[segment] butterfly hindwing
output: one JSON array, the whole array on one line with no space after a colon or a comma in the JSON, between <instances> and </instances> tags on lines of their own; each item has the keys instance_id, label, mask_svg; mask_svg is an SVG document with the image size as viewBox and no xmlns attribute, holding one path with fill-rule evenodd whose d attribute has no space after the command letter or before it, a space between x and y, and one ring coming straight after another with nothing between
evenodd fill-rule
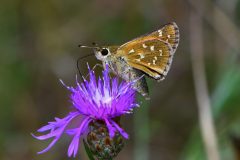
<instances>
[{"instance_id":1,"label":"butterfly hindwing","mask_svg":"<svg viewBox=\"0 0 240 160\"><path fill-rule=\"evenodd\" d=\"M138 69L142 71L150 76L155 79L161 79L165 77L168 72L169 69L172 61L173 55L173 51L171 45L168 43L158 39L153 39L151 40L143 41L136 43L136 42L127 48L119 48L116 55L121 55L122 58L132 67Z\"/></svg>"}]
</instances>

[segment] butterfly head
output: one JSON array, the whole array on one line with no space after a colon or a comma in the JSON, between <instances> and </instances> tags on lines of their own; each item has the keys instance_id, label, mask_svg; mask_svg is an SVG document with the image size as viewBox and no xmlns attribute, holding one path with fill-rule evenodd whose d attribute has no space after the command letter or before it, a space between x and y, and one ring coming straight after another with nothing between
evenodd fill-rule
<instances>
[{"instance_id":1,"label":"butterfly head","mask_svg":"<svg viewBox=\"0 0 240 160\"><path fill-rule=\"evenodd\" d=\"M110 56L116 51L117 47L111 46L96 46L98 45L93 46L89 46L79 45L79 47L86 48L90 48L94 50L94 53L97 59L103 61L105 60Z\"/></svg>"},{"instance_id":2,"label":"butterfly head","mask_svg":"<svg viewBox=\"0 0 240 160\"><path fill-rule=\"evenodd\" d=\"M111 53L110 48L106 47L97 47L99 48L95 48L94 51L95 55L98 60L104 61L107 57L111 55Z\"/></svg>"}]
</instances>

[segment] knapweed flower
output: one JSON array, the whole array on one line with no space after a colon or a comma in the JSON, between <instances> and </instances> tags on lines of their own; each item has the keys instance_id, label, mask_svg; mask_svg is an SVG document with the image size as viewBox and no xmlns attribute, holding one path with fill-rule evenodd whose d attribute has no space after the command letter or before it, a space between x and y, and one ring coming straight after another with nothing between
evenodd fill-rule
<instances>
[{"instance_id":1,"label":"knapweed flower","mask_svg":"<svg viewBox=\"0 0 240 160\"><path fill-rule=\"evenodd\" d=\"M97 130L101 132L107 131L107 135L110 139L105 138L105 142L113 143L108 140L113 140L116 135L120 135L127 139L128 135L122 128L117 120L122 115L127 114L132 112L133 108L137 107L138 105L135 101L135 92L130 85L135 82L128 83L123 81L121 82L116 78L111 78L108 71L108 66L103 72L103 77L96 79L94 72L88 66L89 70L89 81L84 78L84 81L81 83L75 82L78 84L74 87L68 87L61 81L67 88L71 93L71 100L74 110L65 117L61 119L59 118L55 118L55 121L49 123L38 130L38 132L47 132L49 133L39 136L32 135L36 138L40 140L45 140L51 138L53 138L52 142L45 149L37 153L41 154L47 151L59 140L61 136L65 133L73 137L68 149L68 156L71 157L71 156L75 157L77 153L79 146L79 142L81 137L87 130L91 130L91 133L89 131L89 137L96 140L99 136L92 132L92 131ZM70 123L74 120L78 120L77 127L69 128ZM101 127L103 123L105 127Z\"/></svg>"}]
</instances>

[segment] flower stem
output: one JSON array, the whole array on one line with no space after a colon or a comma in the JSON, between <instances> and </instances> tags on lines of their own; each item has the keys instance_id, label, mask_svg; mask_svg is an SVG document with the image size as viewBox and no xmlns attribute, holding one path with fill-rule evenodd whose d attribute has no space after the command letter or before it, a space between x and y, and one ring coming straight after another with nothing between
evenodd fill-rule
<instances>
[{"instance_id":1,"label":"flower stem","mask_svg":"<svg viewBox=\"0 0 240 160\"><path fill-rule=\"evenodd\" d=\"M149 159L149 139L150 135L149 122L149 101L143 100L143 99L139 101L142 101L143 103L141 104L141 108L135 112L134 117L134 133L135 131L134 140L134 160L145 160Z\"/></svg>"}]
</instances>

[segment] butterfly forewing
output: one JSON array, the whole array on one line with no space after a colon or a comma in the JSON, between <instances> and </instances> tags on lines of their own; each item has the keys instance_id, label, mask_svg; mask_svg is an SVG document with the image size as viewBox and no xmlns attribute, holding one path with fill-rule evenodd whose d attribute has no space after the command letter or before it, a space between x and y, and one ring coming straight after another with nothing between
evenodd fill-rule
<instances>
[{"instance_id":1,"label":"butterfly forewing","mask_svg":"<svg viewBox=\"0 0 240 160\"><path fill-rule=\"evenodd\" d=\"M173 52L175 52L179 43L179 37L180 39L179 30L176 24L174 22L166 25L161 29L156 32L158 33L155 33L155 37L159 37L162 40L170 44L173 50Z\"/></svg>"},{"instance_id":2,"label":"butterfly forewing","mask_svg":"<svg viewBox=\"0 0 240 160\"><path fill-rule=\"evenodd\" d=\"M175 22L173 22L165 25L160 29L151 33L146 34L126 43L121 46L122 48L129 49L131 50L131 46L132 47L136 44L146 41L156 39L162 40L163 41L169 43L172 48L173 52L175 52L178 46L179 42L179 40L180 36L178 27Z\"/></svg>"}]
</instances>

